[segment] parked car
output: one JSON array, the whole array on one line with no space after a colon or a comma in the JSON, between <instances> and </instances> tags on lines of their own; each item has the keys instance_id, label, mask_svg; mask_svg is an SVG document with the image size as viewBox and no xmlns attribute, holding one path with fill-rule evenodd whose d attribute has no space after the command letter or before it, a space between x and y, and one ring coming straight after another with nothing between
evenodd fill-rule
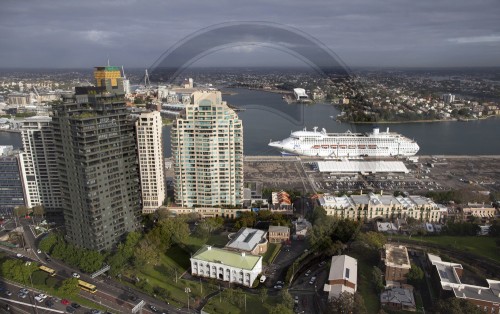
<instances>
[{"instance_id":1,"label":"parked car","mask_svg":"<svg viewBox=\"0 0 500 314\"><path fill-rule=\"evenodd\" d=\"M27 293L25 293L19 292L18 295L19 298L23 298L23 299L27 297Z\"/></svg>"},{"instance_id":2,"label":"parked car","mask_svg":"<svg viewBox=\"0 0 500 314\"><path fill-rule=\"evenodd\" d=\"M309 284L313 284L315 282L316 278L317 277L312 277L309 283Z\"/></svg>"},{"instance_id":3,"label":"parked car","mask_svg":"<svg viewBox=\"0 0 500 314\"><path fill-rule=\"evenodd\" d=\"M72 308L77 309L81 307L79 304L74 302L75 303L71 303L71 307L74 307Z\"/></svg>"},{"instance_id":4,"label":"parked car","mask_svg":"<svg viewBox=\"0 0 500 314\"><path fill-rule=\"evenodd\" d=\"M76 278L80 278L80 275L78 273L74 272L72 273L72 277Z\"/></svg>"},{"instance_id":5,"label":"parked car","mask_svg":"<svg viewBox=\"0 0 500 314\"><path fill-rule=\"evenodd\" d=\"M76 309L70 306L67 306L66 308L66 312L71 313L75 312Z\"/></svg>"},{"instance_id":6,"label":"parked car","mask_svg":"<svg viewBox=\"0 0 500 314\"><path fill-rule=\"evenodd\" d=\"M54 306L54 304L55 304L53 300L49 299L47 301L46 299L45 305L49 307L50 308Z\"/></svg>"},{"instance_id":7,"label":"parked car","mask_svg":"<svg viewBox=\"0 0 500 314\"><path fill-rule=\"evenodd\" d=\"M158 312L158 310L154 305L150 305L150 309L154 312Z\"/></svg>"},{"instance_id":8,"label":"parked car","mask_svg":"<svg viewBox=\"0 0 500 314\"><path fill-rule=\"evenodd\" d=\"M283 288L281 285L276 285L275 284L274 289L278 289L279 290Z\"/></svg>"},{"instance_id":9,"label":"parked car","mask_svg":"<svg viewBox=\"0 0 500 314\"><path fill-rule=\"evenodd\" d=\"M307 270L307 272L305 274L306 278L307 277L310 275L311 271L312 270Z\"/></svg>"},{"instance_id":10,"label":"parked car","mask_svg":"<svg viewBox=\"0 0 500 314\"><path fill-rule=\"evenodd\" d=\"M19 293L27 294L29 291L25 288L21 288L19 291Z\"/></svg>"},{"instance_id":11,"label":"parked car","mask_svg":"<svg viewBox=\"0 0 500 314\"><path fill-rule=\"evenodd\" d=\"M5 290L4 292L7 296L11 296L12 294L13 293L9 290Z\"/></svg>"},{"instance_id":12,"label":"parked car","mask_svg":"<svg viewBox=\"0 0 500 314\"><path fill-rule=\"evenodd\" d=\"M297 296L295 296L294 300L295 304L298 304L299 302L299 297Z\"/></svg>"},{"instance_id":13,"label":"parked car","mask_svg":"<svg viewBox=\"0 0 500 314\"><path fill-rule=\"evenodd\" d=\"M66 299L62 299L61 302L61 304L66 305L70 304L70 301Z\"/></svg>"}]
</instances>

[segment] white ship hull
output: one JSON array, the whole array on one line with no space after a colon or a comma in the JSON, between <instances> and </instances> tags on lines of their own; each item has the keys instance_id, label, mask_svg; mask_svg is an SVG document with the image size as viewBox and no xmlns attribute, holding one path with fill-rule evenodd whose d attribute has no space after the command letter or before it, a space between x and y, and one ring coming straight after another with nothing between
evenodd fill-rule
<instances>
[{"instance_id":1,"label":"white ship hull","mask_svg":"<svg viewBox=\"0 0 500 314\"><path fill-rule=\"evenodd\" d=\"M418 152L419 148L418 144L414 141L400 134L387 131L380 133L378 128L375 128L372 133L352 133L348 131L345 133L327 133L324 129L320 132L317 132L315 127L314 131L307 131L307 130L292 132L290 137L281 141L271 142L269 146L277 148L282 151L303 156L332 157L379 157L402 156L413 156Z\"/></svg>"}]
</instances>

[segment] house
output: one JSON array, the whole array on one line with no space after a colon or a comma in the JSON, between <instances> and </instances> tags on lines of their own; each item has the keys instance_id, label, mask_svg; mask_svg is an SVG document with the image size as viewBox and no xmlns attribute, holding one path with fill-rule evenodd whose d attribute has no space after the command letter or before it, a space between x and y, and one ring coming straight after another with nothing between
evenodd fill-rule
<instances>
[{"instance_id":1,"label":"house","mask_svg":"<svg viewBox=\"0 0 500 314\"><path fill-rule=\"evenodd\" d=\"M412 287L408 285L404 285L404 287L393 287L382 292L380 296L381 305L395 311L416 311L416 305Z\"/></svg>"},{"instance_id":2,"label":"house","mask_svg":"<svg viewBox=\"0 0 500 314\"><path fill-rule=\"evenodd\" d=\"M269 242L272 243L279 243L286 242L290 240L290 228L285 226L269 226L269 233L268 231L269 238Z\"/></svg>"},{"instance_id":3,"label":"house","mask_svg":"<svg viewBox=\"0 0 500 314\"><path fill-rule=\"evenodd\" d=\"M264 254L267 250L268 244L267 237L267 233L261 230L249 228L241 228L237 233L230 235L231 239L225 246L226 249L241 252L245 252L249 254L255 255Z\"/></svg>"},{"instance_id":4,"label":"house","mask_svg":"<svg viewBox=\"0 0 500 314\"><path fill-rule=\"evenodd\" d=\"M293 223L295 231L294 238L297 239L302 239L306 237L308 232L312 227L312 224L305 219L304 218L300 218L293 222Z\"/></svg>"},{"instance_id":5,"label":"house","mask_svg":"<svg viewBox=\"0 0 500 314\"><path fill-rule=\"evenodd\" d=\"M341 293L346 292L353 294L357 291L357 260L347 255L341 255L339 256L333 256L332 258L328 280L328 281L324 286L324 291L328 292L330 300L332 298L338 297Z\"/></svg>"},{"instance_id":6,"label":"house","mask_svg":"<svg viewBox=\"0 0 500 314\"><path fill-rule=\"evenodd\" d=\"M222 281L239 284L250 288L255 280L262 271L262 257L248 254L244 252L240 253L205 245L201 248L190 258L191 264L191 275L216 279Z\"/></svg>"},{"instance_id":7,"label":"house","mask_svg":"<svg viewBox=\"0 0 500 314\"><path fill-rule=\"evenodd\" d=\"M385 269L385 273L386 287L398 286L402 283L406 283L406 278L409 271L411 267L407 249L405 246L399 245L385 244L382 253L382 261L384 261Z\"/></svg>"},{"instance_id":8,"label":"house","mask_svg":"<svg viewBox=\"0 0 500 314\"><path fill-rule=\"evenodd\" d=\"M500 281L488 279L486 279L488 286L480 286L462 283L460 277L461 279L463 272L463 268L461 264L441 261L441 257L428 253L427 258L429 266L432 267L432 277L433 279L441 290L441 297L452 296L464 299L473 304L486 313L500 313Z\"/></svg>"}]
</instances>

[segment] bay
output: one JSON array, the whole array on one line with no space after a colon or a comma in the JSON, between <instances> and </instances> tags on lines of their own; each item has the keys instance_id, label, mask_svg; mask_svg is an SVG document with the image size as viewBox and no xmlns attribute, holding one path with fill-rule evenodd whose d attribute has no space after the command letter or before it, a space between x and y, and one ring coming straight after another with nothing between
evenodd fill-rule
<instances>
[{"instance_id":1,"label":"bay","mask_svg":"<svg viewBox=\"0 0 500 314\"><path fill-rule=\"evenodd\" d=\"M269 140L280 140L289 136L290 132L305 128L311 129L317 125L319 131L324 128L329 132L344 132L348 130L355 132L370 132L376 125L340 123L333 119L340 113L336 107L329 104L287 104L280 94L246 89L230 89L231 95L223 95L223 99L228 103L244 110L237 113L242 120L244 128L244 155L280 155L279 151L268 146ZM500 118L491 118L489 119L464 122L459 121L414 123L382 124L378 125L382 133L388 126L391 130L402 134L417 141L420 147L419 155L500 155ZM14 133L0 132L0 145L13 145L21 148L20 134ZM171 156L170 126L164 126L163 131L163 148L166 158Z\"/></svg>"}]
</instances>

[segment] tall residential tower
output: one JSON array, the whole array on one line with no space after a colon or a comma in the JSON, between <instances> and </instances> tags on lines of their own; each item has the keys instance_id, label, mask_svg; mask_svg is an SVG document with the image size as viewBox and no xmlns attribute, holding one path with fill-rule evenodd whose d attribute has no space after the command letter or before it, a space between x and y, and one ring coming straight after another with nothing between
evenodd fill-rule
<instances>
[{"instance_id":1,"label":"tall residential tower","mask_svg":"<svg viewBox=\"0 0 500 314\"><path fill-rule=\"evenodd\" d=\"M172 152L174 167L174 188L176 204L184 207L203 206L209 207L241 205L243 195L243 130L242 123L235 112L223 102L220 91L195 91L191 97L191 101L173 124L171 132Z\"/></svg>"},{"instance_id":2,"label":"tall residential tower","mask_svg":"<svg viewBox=\"0 0 500 314\"><path fill-rule=\"evenodd\" d=\"M55 147L60 181L66 233L68 240L79 246L96 250L111 249L129 232L138 229L141 206L138 165L133 121L129 117L124 100L123 86L120 86L121 78L116 76L120 71L114 67L98 67L95 72L97 87L88 87L76 88L75 96L64 98L62 102L53 106L54 115L53 120Z\"/></svg>"},{"instance_id":3,"label":"tall residential tower","mask_svg":"<svg viewBox=\"0 0 500 314\"><path fill-rule=\"evenodd\" d=\"M165 187L164 162L162 144L162 119L159 111L147 112L141 113L135 123L137 136L137 147L139 163L140 176L143 207L142 212L146 214L153 212L161 206L165 199Z\"/></svg>"},{"instance_id":4,"label":"tall residential tower","mask_svg":"<svg viewBox=\"0 0 500 314\"><path fill-rule=\"evenodd\" d=\"M20 128L24 152L20 154L21 165L27 206L31 207L39 205L43 205L45 209L45 213L49 219L57 221L62 221L61 195L54 142L54 137L51 117L41 116L26 118L22 123Z\"/></svg>"}]
</instances>

